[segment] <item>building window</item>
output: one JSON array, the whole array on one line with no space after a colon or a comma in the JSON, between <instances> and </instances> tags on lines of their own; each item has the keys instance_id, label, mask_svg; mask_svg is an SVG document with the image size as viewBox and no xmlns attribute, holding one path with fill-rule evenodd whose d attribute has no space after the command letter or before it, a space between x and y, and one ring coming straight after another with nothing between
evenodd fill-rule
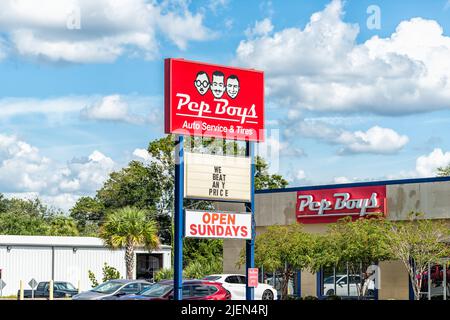
<instances>
[{"instance_id":1,"label":"building window","mask_svg":"<svg viewBox=\"0 0 450 320\"><path fill-rule=\"evenodd\" d=\"M364 270L361 266L356 272L346 264L342 264L336 267L322 268L321 275L319 278L321 291L320 296L338 296L342 298L356 298L360 297L366 299L376 299L376 286L378 274L378 267L375 263Z\"/></svg>"},{"instance_id":2,"label":"building window","mask_svg":"<svg viewBox=\"0 0 450 320\"><path fill-rule=\"evenodd\" d=\"M259 268L259 272L260 282L268 284L274 287L274 289L278 291L277 292L278 297L282 297L282 289L284 281L282 272L276 271L278 272L265 272L264 273L263 268ZM287 290L287 294L290 295L295 295L294 280L295 279L291 278L288 283Z\"/></svg>"},{"instance_id":3,"label":"building window","mask_svg":"<svg viewBox=\"0 0 450 320\"><path fill-rule=\"evenodd\" d=\"M421 280L420 300L450 300L450 259L446 259L440 263L430 263L427 270L420 275L416 276Z\"/></svg>"}]
</instances>

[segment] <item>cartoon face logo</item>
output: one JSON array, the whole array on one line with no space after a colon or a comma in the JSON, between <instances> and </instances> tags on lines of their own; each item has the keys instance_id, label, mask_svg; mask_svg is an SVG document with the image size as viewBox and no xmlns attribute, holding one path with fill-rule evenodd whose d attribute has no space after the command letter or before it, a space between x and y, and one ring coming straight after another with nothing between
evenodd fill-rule
<instances>
[{"instance_id":1,"label":"cartoon face logo","mask_svg":"<svg viewBox=\"0 0 450 320\"><path fill-rule=\"evenodd\" d=\"M197 90L200 94L201 95L205 95L208 90L210 86L210 83L209 78L206 72L202 71L201 71L197 73L196 79L194 82L194 84Z\"/></svg>"},{"instance_id":2,"label":"cartoon face logo","mask_svg":"<svg viewBox=\"0 0 450 320\"><path fill-rule=\"evenodd\" d=\"M215 98L221 98L224 93L226 89L225 88L224 78L225 78L223 73L219 71L215 71L212 75L212 81L211 90Z\"/></svg>"},{"instance_id":3,"label":"cartoon face logo","mask_svg":"<svg viewBox=\"0 0 450 320\"><path fill-rule=\"evenodd\" d=\"M238 95L240 87L239 86L239 81L238 77L234 75L230 75L227 79L226 86L226 90L229 97L233 99Z\"/></svg>"}]
</instances>

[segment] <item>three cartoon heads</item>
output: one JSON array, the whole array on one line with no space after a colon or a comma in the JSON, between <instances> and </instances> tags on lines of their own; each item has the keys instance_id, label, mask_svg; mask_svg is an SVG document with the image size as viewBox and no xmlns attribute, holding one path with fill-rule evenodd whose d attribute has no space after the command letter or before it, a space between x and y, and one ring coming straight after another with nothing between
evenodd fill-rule
<instances>
[{"instance_id":1,"label":"three cartoon heads","mask_svg":"<svg viewBox=\"0 0 450 320\"><path fill-rule=\"evenodd\" d=\"M222 97L226 90L228 96L233 99L238 95L240 87L239 84L239 78L235 75L231 75L227 78L225 83L225 76L223 72L219 71L213 71L212 76L211 82L207 73L203 71L197 72L197 75L194 84L197 90L201 95L205 95L210 88L214 97L218 99Z\"/></svg>"}]
</instances>

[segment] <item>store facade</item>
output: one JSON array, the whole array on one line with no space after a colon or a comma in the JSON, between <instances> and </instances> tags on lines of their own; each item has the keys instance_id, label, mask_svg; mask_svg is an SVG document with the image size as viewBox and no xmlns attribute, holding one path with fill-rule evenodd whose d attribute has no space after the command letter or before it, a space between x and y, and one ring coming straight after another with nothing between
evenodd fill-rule
<instances>
[{"instance_id":1,"label":"store facade","mask_svg":"<svg viewBox=\"0 0 450 320\"><path fill-rule=\"evenodd\" d=\"M445 221L450 226L450 177L383 181L316 186L257 191L255 195L255 221L257 234L263 232L270 225L288 225L294 223L303 223L305 232L316 233L325 233L330 225L345 216L351 216L355 219L373 212L382 213L388 220L395 221L407 220L410 212L422 212L426 219ZM372 277L367 283L366 292L370 299L392 299L407 300L413 297L407 271L401 261L386 261L375 264L368 270L363 270L355 275L344 265L336 269L329 269L313 274L306 271L298 271L293 281L288 286L290 293L303 296L323 296L331 294L347 297L356 295L356 284L363 273ZM427 274L423 275L422 295L424 299L450 299L450 263L446 259L430 264ZM224 240L224 273L244 272L235 264L244 245L243 240ZM278 274L268 275L262 271L261 277L264 281L280 287ZM220 204L223 210L239 210L237 204Z\"/></svg>"}]
</instances>

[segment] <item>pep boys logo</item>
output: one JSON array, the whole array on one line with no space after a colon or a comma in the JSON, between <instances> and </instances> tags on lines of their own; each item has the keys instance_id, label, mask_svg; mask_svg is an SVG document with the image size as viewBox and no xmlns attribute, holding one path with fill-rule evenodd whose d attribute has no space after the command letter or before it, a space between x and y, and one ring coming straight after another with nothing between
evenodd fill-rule
<instances>
[{"instance_id":1,"label":"pep boys logo","mask_svg":"<svg viewBox=\"0 0 450 320\"><path fill-rule=\"evenodd\" d=\"M263 72L257 71L212 65L169 58L166 62L166 133L178 133L199 136L210 136L235 138L241 140L263 141L264 117L264 95Z\"/></svg>"},{"instance_id":2,"label":"pep boys logo","mask_svg":"<svg viewBox=\"0 0 450 320\"><path fill-rule=\"evenodd\" d=\"M385 186L377 186L375 187L360 187L345 189L329 189L305 191L299 191L297 194L297 218L300 220L304 218L311 219L311 218L330 217L340 218L343 216L352 216L359 217L364 216L370 213L385 213L385 206L386 190Z\"/></svg>"},{"instance_id":3,"label":"pep boys logo","mask_svg":"<svg viewBox=\"0 0 450 320\"><path fill-rule=\"evenodd\" d=\"M225 76L223 72L219 71L212 72L211 83L208 75L204 70L197 73L194 85L198 93L202 96L206 95L209 90L214 98L215 106L212 108L209 104L204 101L191 101L191 96L188 94L178 93L175 95L179 98L177 106L177 110L182 110L186 107L190 111L196 114L199 118L207 118L207 115L213 114L220 117L223 117L222 120L234 121L234 118L238 117L240 119L239 123L243 124L247 122L251 123L255 123L257 122L247 120L248 118L253 119L257 118L254 104L248 108L244 107L230 105L228 99L222 99L222 97L226 91L228 98L235 99L240 91L239 79L236 75L232 74L225 80Z\"/></svg>"},{"instance_id":4,"label":"pep boys logo","mask_svg":"<svg viewBox=\"0 0 450 320\"><path fill-rule=\"evenodd\" d=\"M214 71L212 74L212 87L208 75L205 71L201 71L197 73L197 75L194 84L197 90L201 95L205 95L210 88L212 93L215 98L220 99L226 90L229 97L233 99L238 95L239 91L239 78L235 75L231 75L227 78L226 85L224 81L225 75L220 71Z\"/></svg>"}]
</instances>

